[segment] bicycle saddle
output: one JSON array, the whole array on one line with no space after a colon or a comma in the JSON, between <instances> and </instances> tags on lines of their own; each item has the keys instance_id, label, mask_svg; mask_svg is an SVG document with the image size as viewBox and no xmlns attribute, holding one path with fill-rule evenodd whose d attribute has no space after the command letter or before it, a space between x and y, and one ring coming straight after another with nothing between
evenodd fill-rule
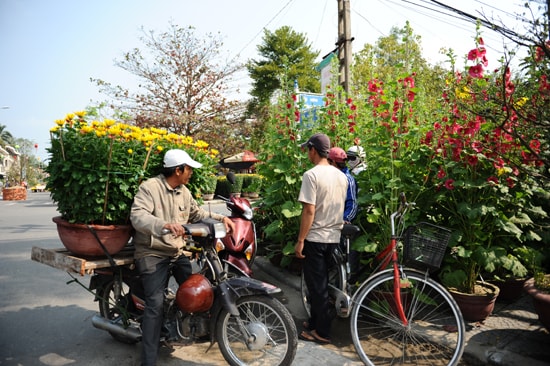
<instances>
[{"instance_id":1,"label":"bicycle saddle","mask_svg":"<svg viewBox=\"0 0 550 366\"><path fill-rule=\"evenodd\" d=\"M345 237L350 238L356 237L355 236L360 233L360 229L358 226L351 224L344 224L341 234Z\"/></svg>"}]
</instances>

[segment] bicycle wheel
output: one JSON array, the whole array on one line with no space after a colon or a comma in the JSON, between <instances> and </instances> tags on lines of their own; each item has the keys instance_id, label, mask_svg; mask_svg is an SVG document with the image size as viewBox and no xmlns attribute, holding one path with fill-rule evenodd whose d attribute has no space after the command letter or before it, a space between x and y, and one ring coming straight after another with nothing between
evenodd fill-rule
<instances>
[{"instance_id":1,"label":"bicycle wheel","mask_svg":"<svg viewBox=\"0 0 550 366\"><path fill-rule=\"evenodd\" d=\"M297 349L297 331L290 312L279 301L268 296L244 296L237 300L237 307L240 314L238 318L231 315L226 309L222 310L216 323L216 336L220 351L229 365L255 365L262 366L266 365L281 366L290 365L294 359Z\"/></svg>"},{"instance_id":2,"label":"bicycle wheel","mask_svg":"<svg viewBox=\"0 0 550 366\"><path fill-rule=\"evenodd\" d=\"M396 303L392 292L394 279L392 271L380 273L371 278L355 297L350 322L352 339L357 352L363 362L367 365L456 365L459 361L464 348L465 327L461 313L455 301L444 287L420 272L405 270L405 277L402 281L402 302L409 324L404 325L397 314Z\"/></svg>"}]
</instances>

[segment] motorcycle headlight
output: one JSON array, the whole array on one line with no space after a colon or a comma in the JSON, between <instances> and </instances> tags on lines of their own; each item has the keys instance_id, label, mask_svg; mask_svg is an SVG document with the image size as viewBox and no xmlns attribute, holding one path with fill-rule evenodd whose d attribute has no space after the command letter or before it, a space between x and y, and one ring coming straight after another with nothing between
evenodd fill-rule
<instances>
[{"instance_id":1,"label":"motorcycle headlight","mask_svg":"<svg viewBox=\"0 0 550 366\"><path fill-rule=\"evenodd\" d=\"M253 212L251 208L250 207L246 207L242 214L244 218L248 220L252 220L253 216Z\"/></svg>"},{"instance_id":2,"label":"motorcycle headlight","mask_svg":"<svg viewBox=\"0 0 550 366\"><path fill-rule=\"evenodd\" d=\"M217 222L213 225L214 233L214 237L217 238L222 238L226 236L227 234L225 224L221 222Z\"/></svg>"}]
</instances>

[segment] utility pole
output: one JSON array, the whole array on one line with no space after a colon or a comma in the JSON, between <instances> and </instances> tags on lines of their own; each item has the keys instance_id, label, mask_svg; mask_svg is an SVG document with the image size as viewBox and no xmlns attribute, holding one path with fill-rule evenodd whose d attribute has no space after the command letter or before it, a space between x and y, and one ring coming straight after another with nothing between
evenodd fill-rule
<instances>
[{"instance_id":1,"label":"utility pole","mask_svg":"<svg viewBox=\"0 0 550 366\"><path fill-rule=\"evenodd\" d=\"M350 67L352 55L352 50L351 43L353 39L351 35L350 4L350 0L337 0L338 4L338 40L336 44L338 49L339 69L339 84L342 86L346 93L349 93L350 81Z\"/></svg>"}]
</instances>

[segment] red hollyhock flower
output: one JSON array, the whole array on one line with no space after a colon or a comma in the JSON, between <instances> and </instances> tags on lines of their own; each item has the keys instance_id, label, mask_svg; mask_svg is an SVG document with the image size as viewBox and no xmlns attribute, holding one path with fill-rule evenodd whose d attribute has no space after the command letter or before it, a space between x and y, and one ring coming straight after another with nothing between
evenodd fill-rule
<instances>
[{"instance_id":1,"label":"red hollyhock flower","mask_svg":"<svg viewBox=\"0 0 550 366\"><path fill-rule=\"evenodd\" d=\"M468 71L469 75L474 78L482 78L483 76L483 66L480 64L476 64L478 65L472 66L470 67Z\"/></svg>"},{"instance_id":2,"label":"red hollyhock flower","mask_svg":"<svg viewBox=\"0 0 550 366\"><path fill-rule=\"evenodd\" d=\"M445 188L449 190L453 190L455 189L454 184L454 180L452 179L447 179L444 184Z\"/></svg>"}]
</instances>

